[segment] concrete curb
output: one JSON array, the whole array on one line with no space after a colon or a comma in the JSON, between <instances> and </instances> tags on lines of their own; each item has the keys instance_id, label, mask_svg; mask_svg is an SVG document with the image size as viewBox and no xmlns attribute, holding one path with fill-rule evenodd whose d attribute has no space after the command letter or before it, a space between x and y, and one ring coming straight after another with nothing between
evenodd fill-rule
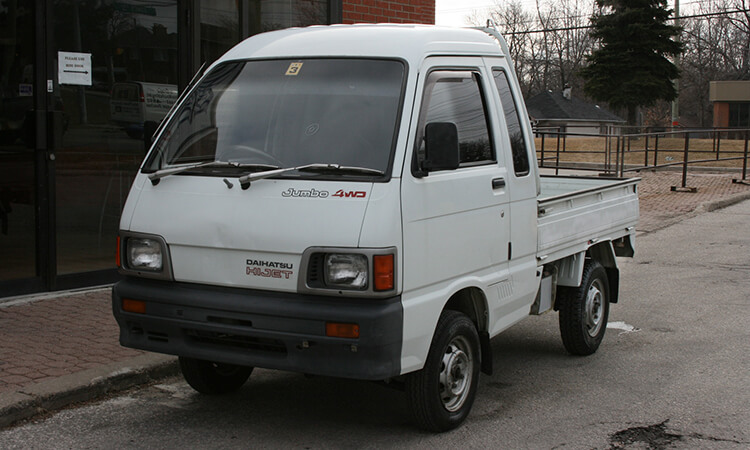
<instances>
[{"instance_id":1,"label":"concrete curb","mask_svg":"<svg viewBox=\"0 0 750 450\"><path fill-rule=\"evenodd\" d=\"M710 212L727 207L746 200L750 199L750 192L746 192L744 193L737 194L730 197L719 200L705 202L697 207L695 211L702 212Z\"/></svg>"},{"instance_id":2,"label":"concrete curb","mask_svg":"<svg viewBox=\"0 0 750 450\"><path fill-rule=\"evenodd\" d=\"M0 393L0 427L6 427L41 414L61 409L70 405L91 400L153 381L176 375L179 371L176 357L157 354L144 354L124 361L116 362L24 387L18 391Z\"/></svg>"},{"instance_id":3,"label":"concrete curb","mask_svg":"<svg viewBox=\"0 0 750 450\"><path fill-rule=\"evenodd\" d=\"M686 220L707 212L713 212L728 207L746 200L750 200L750 192L737 194L720 200L712 200L700 204L693 210L684 214L663 220L660 224L652 229L646 230L638 230L637 235L649 234L658 231L659 231Z\"/></svg>"}]
</instances>

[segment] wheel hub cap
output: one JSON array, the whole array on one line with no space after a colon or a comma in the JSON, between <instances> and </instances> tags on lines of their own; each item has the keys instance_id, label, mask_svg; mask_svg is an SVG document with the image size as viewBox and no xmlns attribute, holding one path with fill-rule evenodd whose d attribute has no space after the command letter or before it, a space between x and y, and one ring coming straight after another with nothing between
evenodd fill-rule
<instances>
[{"instance_id":1,"label":"wheel hub cap","mask_svg":"<svg viewBox=\"0 0 750 450\"><path fill-rule=\"evenodd\" d=\"M461 338L455 338L447 347L443 356L439 381L440 385L440 394L444 407L449 411L453 412L461 408L469 392L472 380L473 368L472 359L469 352L465 351L468 347L466 342Z\"/></svg>"},{"instance_id":2,"label":"wheel hub cap","mask_svg":"<svg viewBox=\"0 0 750 450\"><path fill-rule=\"evenodd\" d=\"M604 310L604 295L601 286L597 281L592 284L587 293L585 305L585 324L588 334L593 337L597 335L602 327Z\"/></svg>"}]
</instances>

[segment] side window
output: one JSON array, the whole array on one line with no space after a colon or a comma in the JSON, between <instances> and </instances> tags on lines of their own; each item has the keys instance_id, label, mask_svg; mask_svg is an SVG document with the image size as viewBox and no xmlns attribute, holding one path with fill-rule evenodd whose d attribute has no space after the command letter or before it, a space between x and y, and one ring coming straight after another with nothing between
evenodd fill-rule
<instances>
[{"instance_id":1,"label":"side window","mask_svg":"<svg viewBox=\"0 0 750 450\"><path fill-rule=\"evenodd\" d=\"M470 71L438 70L430 73L426 80L419 125L419 130L417 138L417 150L416 167L420 167L420 163L424 160L424 132L426 124L434 122L453 122L457 127L460 155L460 162L462 166L485 164L495 162L495 156L491 143L483 99L479 82L479 75L475 72Z\"/></svg>"},{"instance_id":2,"label":"side window","mask_svg":"<svg viewBox=\"0 0 750 450\"><path fill-rule=\"evenodd\" d=\"M505 71L498 69L494 69L493 74L496 86L499 94L510 139L514 172L518 176L526 176L529 172L529 161L528 148L521 127L517 108L509 86L509 82Z\"/></svg>"}]
</instances>

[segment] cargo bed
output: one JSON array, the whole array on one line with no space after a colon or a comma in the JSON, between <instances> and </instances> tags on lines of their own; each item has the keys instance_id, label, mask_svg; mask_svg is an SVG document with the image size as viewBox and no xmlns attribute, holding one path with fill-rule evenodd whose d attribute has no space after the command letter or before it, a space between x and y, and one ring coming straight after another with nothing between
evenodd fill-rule
<instances>
[{"instance_id":1,"label":"cargo bed","mask_svg":"<svg viewBox=\"0 0 750 450\"><path fill-rule=\"evenodd\" d=\"M550 262L584 251L592 244L599 241L614 240L633 233L639 216L637 185L641 178L609 178L566 176L543 176L541 178L541 191L538 201L538 235L537 256L539 261Z\"/></svg>"}]
</instances>

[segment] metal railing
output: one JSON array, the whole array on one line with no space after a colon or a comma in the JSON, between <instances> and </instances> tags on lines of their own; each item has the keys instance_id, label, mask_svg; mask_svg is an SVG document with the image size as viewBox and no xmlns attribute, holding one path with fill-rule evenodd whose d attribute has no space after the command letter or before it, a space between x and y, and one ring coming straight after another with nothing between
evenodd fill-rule
<instances>
[{"instance_id":1,"label":"metal railing","mask_svg":"<svg viewBox=\"0 0 750 450\"><path fill-rule=\"evenodd\" d=\"M750 128L705 128L648 130L644 132L627 132L627 128L616 126L601 129L602 133L586 132L571 132L569 126L564 130L560 127L534 127L539 167L554 168L556 174L561 169L570 169L596 171L611 176L623 177L628 172L663 169L682 166L682 186L674 186L673 190L696 191L687 186L687 173L690 167L700 165L720 170L737 170L741 177L734 179L734 183L750 184L748 177L748 142L750 135Z\"/></svg>"}]
</instances>

